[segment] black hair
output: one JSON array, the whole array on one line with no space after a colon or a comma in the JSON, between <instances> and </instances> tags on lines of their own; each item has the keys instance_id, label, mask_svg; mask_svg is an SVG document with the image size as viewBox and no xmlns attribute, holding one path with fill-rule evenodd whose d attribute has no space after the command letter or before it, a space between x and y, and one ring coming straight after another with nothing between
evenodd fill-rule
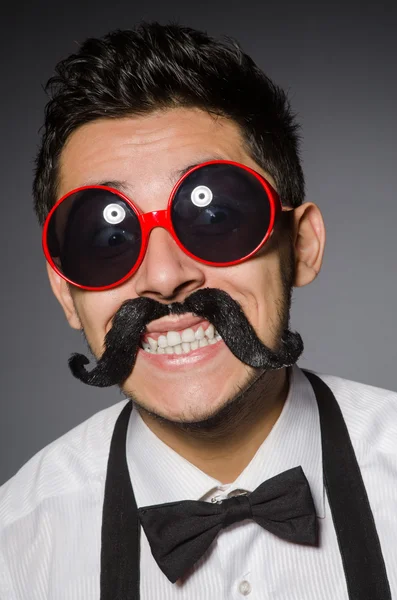
<instances>
[{"instance_id":1,"label":"black hair","mask_svg":"<svg viewBox=\"0 0 397 600\"><path fill-rule=\"evenodd\" d=\"M82 125L99 118L118 118L130 115L143 115L158 109L173 107L197 107L210 113L230 118L240 127L245 145L252 158L274 178L283 205L295 207L301 204L304 198L304 179L299 157L299 128L285 92L267 77L234 40L217 41L203 32L173 24L164 26L154 22L141 24L133 30L116 30L101 38L90 38L83 43L78 52L57 63L54 76L49 79L45 88L50 98L45 110L45 120L42 139L36 162L36 170L33 188L35 210L41 224L57 198L58 165L63 146L72 132Z\"/></svg>"}]
</instances>

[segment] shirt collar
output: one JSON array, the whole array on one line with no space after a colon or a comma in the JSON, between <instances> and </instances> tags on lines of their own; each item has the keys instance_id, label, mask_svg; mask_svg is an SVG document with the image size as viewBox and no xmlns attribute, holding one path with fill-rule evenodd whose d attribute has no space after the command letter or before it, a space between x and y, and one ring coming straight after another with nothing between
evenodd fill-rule
<instances>
[{"instance_id":1,"label":"shirt collar","mask_svg":"<svg viewBox=\"0 0 397 600\"><path fill-rule=\"evenodd\" d=\"M127 458L130 475L138 507L182 500L192 500L207 499L212 494L221 492L225 497L237 490L252 491L264 481L286 470L300 465L308 479L318 517L325 518L325 506L320 425L317 405L314 392L308 380L298 367L294 366L290 371L290 388L284 407L275 425L248 465L233 483L225 485L201 471L160 440L144 423L136 409L132 411L127 434Z\"/></svg>"}]
</instances>

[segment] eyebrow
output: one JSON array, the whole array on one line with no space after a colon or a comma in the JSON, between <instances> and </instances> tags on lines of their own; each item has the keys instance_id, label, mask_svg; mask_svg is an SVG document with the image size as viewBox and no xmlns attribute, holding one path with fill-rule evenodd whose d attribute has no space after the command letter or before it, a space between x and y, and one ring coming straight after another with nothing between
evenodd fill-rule
<instances>
[{"instance_id":1,"label":"eyebrow","mask_svg":"<svg viewBox=\"0 0 397 600\"><path fill-rule=\"evenodd\" d=\"M206 157L197 162L186 167L180 170L174 171L171 176L174 182L175 182L185 175L188 171L204 163L220 160L229 160L218 155L214 155L210 157Z\"/></svg>"},{"instance_id":2,"label":"eyebrow","mask_svg":"<svg viewBox=\"0 0 397 600\"><path fill-rule=\"evenodd\" d=\"M200 160L181 169L172 172L170 176L170 180L172 184L174 184L189 171L194 168L204 163L212 161L221 160L228 160L223 157L216 155L212 155L214 156L204 158ZM97 185L109 187L113 188L125 194L127 194L134 186L125 181L115 180L108 181L104 181L96 184L90 184L92 185Z\"/></svg>"},{"instance_id":3,"label":"eyebrow","mask_svg":"<svg viewBox=\"0 0 397 600\"><path fill-rule=\"evenodd\" d=\"M93 185L97 185L102 186L113 188L123 193L127 193L129 187L131 187L132 186L128 186L127 182L120 181L116 180L111 180L113 181L105 181L93 184Z\"/></svg>"}]
</instances>

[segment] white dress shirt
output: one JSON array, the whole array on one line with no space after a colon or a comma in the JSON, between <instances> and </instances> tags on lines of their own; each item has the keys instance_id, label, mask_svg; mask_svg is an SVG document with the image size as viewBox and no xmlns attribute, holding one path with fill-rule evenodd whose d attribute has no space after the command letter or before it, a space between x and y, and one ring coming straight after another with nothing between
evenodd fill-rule
<instances>
[{"instance_id":1,"label":"white dress shirt","mask_svg":"<svg viewBox=\"0 0 397 600\"><path fill-rule=\"evenodd\" d=\"M233 483L225 485L200 471L157 438L133 409L130 419L126 446L128 465L138 507L185 499L210 500L216 496L226 497L242 491L252 491L265 480L287 469L301 465L310 485L320 526L320 547L307 547L281 540L251 521L237 523L222 531L202 558L182 581L171 584L155 563L143 530L141 540L141 600L261 600L347 600L348 596L342 562L323 482L320 429L317 405L313 390L297 365L291 369L291 382L288 397L278 421L247 467ZM0 600L100 600L100 578L101 520L108 452L115 422L127 400L98 413L39 452L10 480L0 488ZM321 375L338 400L350 434L374 516L393 598L397 596L397 394L392 392L331 376Z\"/></svg>"}]
</instances>

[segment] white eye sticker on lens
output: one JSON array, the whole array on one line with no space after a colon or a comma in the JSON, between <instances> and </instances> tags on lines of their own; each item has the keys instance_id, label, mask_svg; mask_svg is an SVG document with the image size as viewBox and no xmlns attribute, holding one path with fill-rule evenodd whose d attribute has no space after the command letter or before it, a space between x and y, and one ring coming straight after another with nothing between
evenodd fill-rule
<instances>
[{"instance_id":1,"label":"white eye sticker on lens","mask_svg":"<svg viewBox=\"0 0 397 600\"><path fill-rule=\"evenodd\" d=\"M191 199L194 205L198 207L204 207L210 204L213 198L213 194L210 188L206 186L202 185L196 187L191 194Z\"/></svg>"},{"instance_id":2,"label":"white eye sticker on lens","mask_svg":"<svg viewBox=\"0 0 397 600\"><path fill-rule=\"evenodd\" d=\"M103 216L106 221L110 224L119 224L125 219L126 213L123 207L118 204L114 203L106 206L103 212Z\"/></svg>"}]
</instances>

